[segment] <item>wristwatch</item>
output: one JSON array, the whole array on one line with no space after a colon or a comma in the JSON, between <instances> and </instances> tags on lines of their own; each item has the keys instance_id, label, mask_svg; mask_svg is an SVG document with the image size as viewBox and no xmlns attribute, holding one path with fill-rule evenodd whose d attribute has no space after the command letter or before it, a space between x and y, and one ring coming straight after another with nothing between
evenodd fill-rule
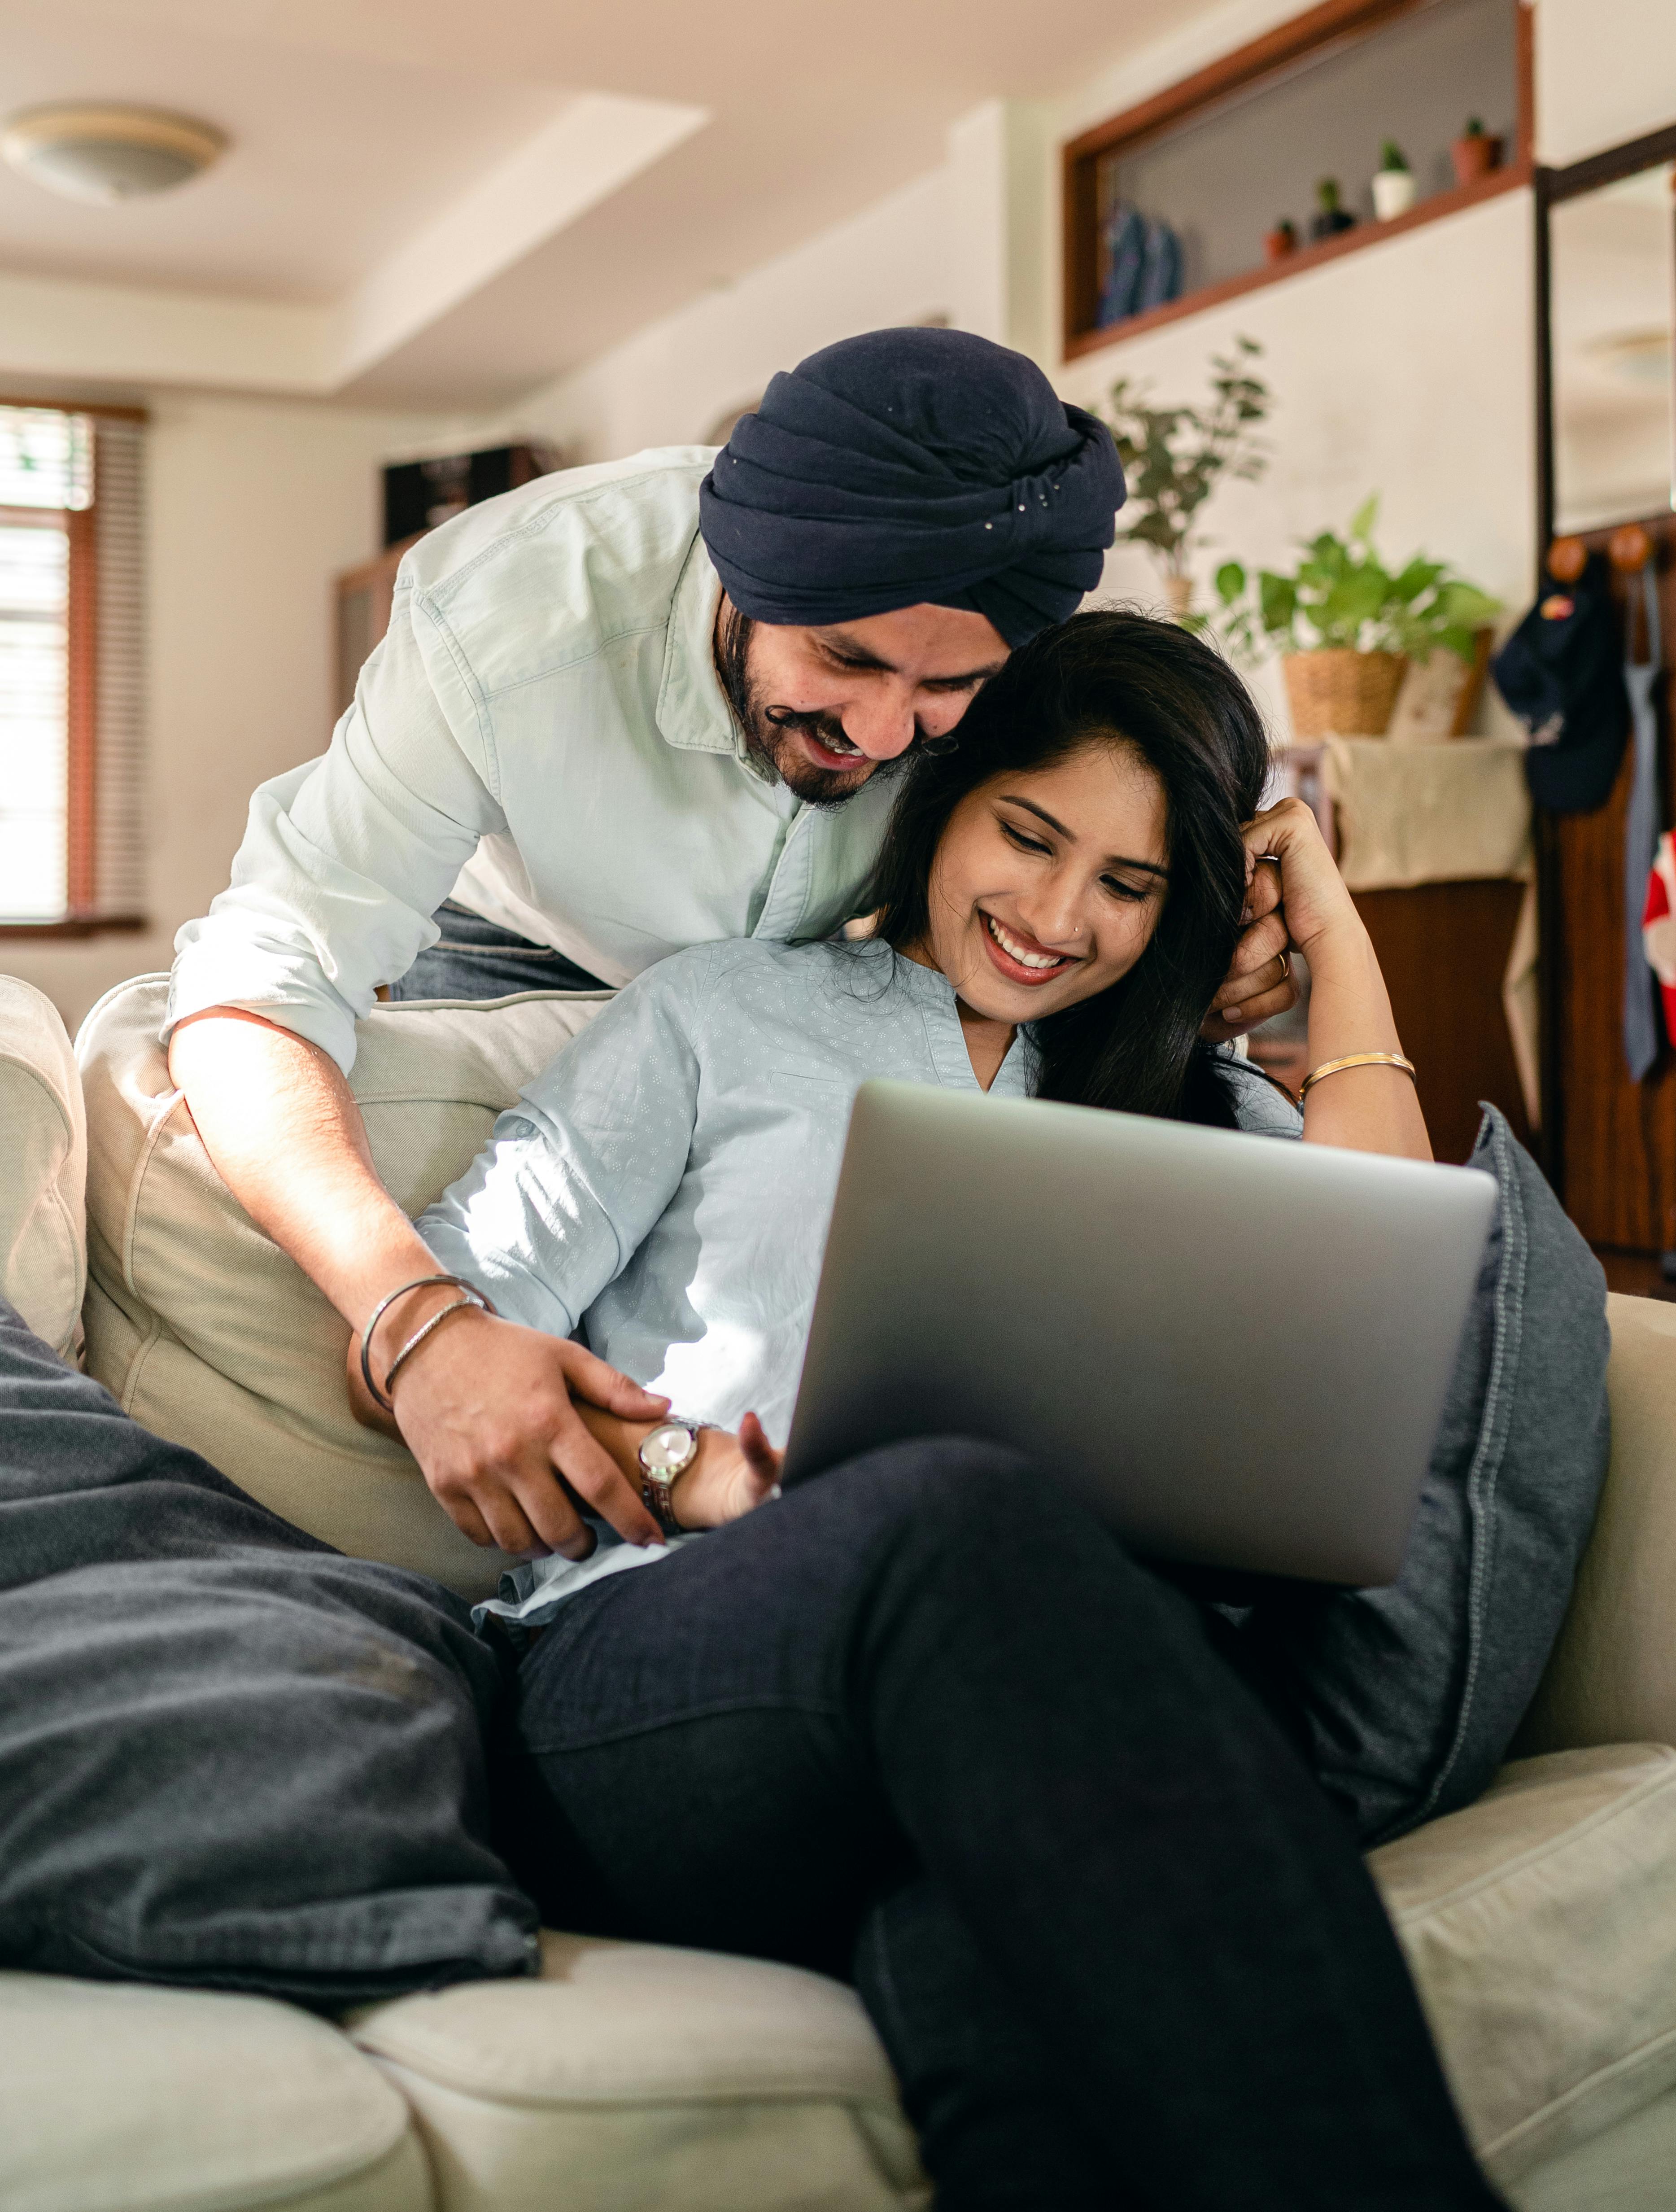
<instances>
[{"instance_id":1,"label":"wristwatch","mask_svg":"<svg viewBox=\"0 0 1676 2212\"><path fill-rule=\"evenodd\" d=\"M675 1481L692 1463L697 1455L699 1431L709 1425L672 1413L649 1431L638 1446L637 1457L643 1474L642 1499L666 1535L684 1534L673 1512L672 1490Z\"/></svg>"}]
</instances>

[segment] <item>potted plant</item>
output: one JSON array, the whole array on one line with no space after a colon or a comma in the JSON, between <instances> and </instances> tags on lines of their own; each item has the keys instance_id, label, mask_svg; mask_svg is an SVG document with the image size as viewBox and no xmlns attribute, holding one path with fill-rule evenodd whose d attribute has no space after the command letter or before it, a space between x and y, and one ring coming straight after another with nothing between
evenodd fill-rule
<instances>
[{"instance_id":1,"label":"potted plant","mask_svg":"<svg viewBox=\"0 0 1676 2212\"><path fill-rule=\"evenodd\" d=\"M1458 185L1465 186L1489 174L1501 166L1503 148L1501 137L1487 133L1482 119L1475 116L1468 119L1463 135L1451 143L1451 155Z\"/></svg>"},{"instance_id":2,"label":"potted plant","mask_svg":"<svg viewBox=\"0 0 1676 2212\"><path fill-rule=\"evenodd\" d=\"M1342 205L1339 185L1336 178L1326 177L1319 181L1315 190L1319 210L1310 221L1310 239L1318 243L1356 227L1357 217Z\"/></svg>"},{"instance_id":3,"label":"potted plant","mask_svg":"<svg viewBox=\"0 0 1676 2212\"><path fill-rule=\"evenodd\" d=\"M1332 734L1384 735L1406 659L1425 661L1441 647L1472 665L1477 653L1477 634L1499 611L1499 603L1440 562L1418 554L1395 574L1385 568L1370 542L1378 512L1378 495L1369 498L1352 518L1345 538L1326 531L1303 544L1303 557L1288 574L1263 569L1252 580L1240 563L1230 561L1217 573L1216 587L1222 609L1212 624L1235 650L1250 658L1280 652L1296 737L1308 740Z\"/></svg>"},{"instance_id":4,"label":"potted plant","mask_svg":"<svg viewBox=\"0 0 1676 2212\"><path fill-rule=\"evenodd\" d=\"M1297 251L1298 240L1296 228L1290 217L1281 217L1265 237L1264 243L1266 259L1271 263L1280 261Z\"/></svg>"},{"instance_id":5,"label":"potted plant","mask_svg":"<svg viewBox=\"0 0 1676 2212\"><path fill-rule=\"evenodd\" d=\"M1407 212L1414 204L1417 189L1414 176L1402 152L1394 141L1388 139L1382 143L1381 166L1370 182L1376 218L1384 222Z\"/></svg>"},{"instance_id":6,"label":"potted plant","mask_svg":"<svg viewBox=\"0 0 1676 2212\"><path fill-rule=\"evenodd\" d=\"M1248 337L1236 337L1233 354L1212 356L1209 405L1157 408L1149 404L1149 387L1125 377L1112 385L1103 414L1124 466L1129 491L1117 535L1151 547L1163 566L1166 597L1178 620L1187 615L1193 588L1187 566L1197 516L1219 482L1227 477L1252 482L1263 473L1267 456L1254 432L1270 411L1268 388L1252 374L1252 362L1263 349Z\"/></svg>"}]
</instances>

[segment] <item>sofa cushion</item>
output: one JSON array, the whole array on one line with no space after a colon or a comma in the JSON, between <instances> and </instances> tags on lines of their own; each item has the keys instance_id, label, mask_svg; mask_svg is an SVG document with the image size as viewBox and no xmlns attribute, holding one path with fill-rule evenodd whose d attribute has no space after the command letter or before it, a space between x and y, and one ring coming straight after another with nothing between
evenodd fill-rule
<instances>
[{"instance_id":1,"label":"sofa cushion","mask_svg":"<svg viewBox=\"0 0 1676 2212\"><path fill-rule=\"evenodd\" d=\"M472 1976L534 1973L536 1917L490 1845L483 1737L504 1688L495 1656L472 1632L467 1607L431 1583L381 1565L344 1559L244 1497L205 1462L125 1419L100 1384L67 1367L0 1306L0 1965L29 1970L255 1991L329 2009Z\"/></svg>"},{"instance_id":2,"label":"sofa cushion","mask_svg":"<svg viewBox=\"0 0 1676 2212\"><path fill-rule=\"evenodd\" d=\"M1612 1432L1611 1466L1594 1534L1578 1577L1574 1599L1543 1683L1515 1747L1529 1753L1568 1747L1647 1739L1676 1744L1676 1303L1616 1295L1607 1301L1612 1348L1608 1376Z\"/></svg>"},{"instance_id":3,"label":"sofa cushion","mask_svg":"<svg viewBox=\"0 0 1676 2212\"><path fill-rule=\"evenodd\" d=\"M306 2014L266 1999L108 1985L0 1972L0 2137L7 2212L244 2212L244 2208L282 2206L285 2212L429 2212L434 2202L427 2162L401 2096L335 2029Z\"/></svg>"},{"instance_id":4,"label":"sofa cushion","mask_svg":"<svg viewBox=\"0 0 1676 2212\"><path fill-rule=\"evenodd\" d=\"M1470 2136L1495 2179L1505 2182L1617 2124L1676 2086L1676 1749L1622 1744L1513 1762L1479 1802L1372 1853L1369 1863L1406 1953Z\"/></svg>"},{"instance_id":5,"label":"sofa cushion","mask_svg":"<svg viewBox=\"0 0 1676 2212\"><path fill-rule=\"evenodd\" d=\"M550 2212L558 2176L566 2212L625 2212L657 2203L690 2212L880 2212L927 2203L930 2194L885 2057L853 1992L820 1976L782 1965L698 1952L546 1934L540 1981L452 1990L381 2004L350 2021L355 2041L381 2061L411 2104L430 2148L442 2212Z\"/></svg>"},{"instance_id":6,"label":"sofa cushion","mask_svg":"<svg viewBox=\"0 0 1676 2212\"><path fill-rule=\"evenodd\" d=\"M471 1545L432 1498L411 1456L398 1443L357 1425L349 1411L342 1377L349 1330L325 1297L242 1211L210 1164L157 1042L168 980L159 975L121 984L94 1008L76 1042L88 1102L89 1249L87 1366L148 1428L197 1450L276 1513L347 1553L426 1572L472 1599L492 1595L507 1559ZM403 1003L379 1007L360 1025L352 1088L363 1112L376 1166L399 1205L416 1215L465 1169L520 1087L610 996L535 994L474 1004Z\"/></svg>"},{"instance_id":7,"label":"sofa cushion","mask_svg":"<svg viewBox=\"0 0 1676 2212\"><path fill-rule=\"evenodd\" d=\"M69 1039L57 1010L41 993L17 979L0 975L0 1128L6 1132L5 1171L0 1177L0 1295L24 1316L32 1328L63 1356L73 1356L80 1338L80 1318L86 1277L84 1210L87 1144L82 1091Z\"/></svg>"},{"instance_id":8,"label":"sofa cushion","mask_svg":"<svg viewBox=\"0 0 1676 2212\"><path fill-rule=\"evenodd\" d=\"M1255 1606L1245 1632L1308 1729L1312 1763L1324 1786L1350 1813L1364 1847L1386 1843L1427 1819L1473 1803L1502 1765L1564 1622L1606 1475L1609 1443L1606 1376L1609 1350L1602 1269L1530 1157L1496 1108L1487 1108L1470 1164L1494 1174L1498 1199L1401 1573L1389 1587L1344 1592L1292 1584Z\"/></svg>"}]
</instances>

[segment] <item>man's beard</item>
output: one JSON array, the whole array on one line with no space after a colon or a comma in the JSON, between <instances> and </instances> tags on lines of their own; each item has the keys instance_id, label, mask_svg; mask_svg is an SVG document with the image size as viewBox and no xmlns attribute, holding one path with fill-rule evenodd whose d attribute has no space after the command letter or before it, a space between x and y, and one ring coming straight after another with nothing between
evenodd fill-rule
<instances>
[{"instance_id":1,"label":"man's beard","mask_svg":"<svg viewBox=\"0 0 1676 2212\"><path fill-rule=\"evenodd\" d=\"M801 802L820 808L835 809L855 795L865 781L896 767L896 763L877 763L859 755L854 769L823 769L811 762L796 743L797 732L805 733L820 744L842 753L850 747L840 718L828 712L797 710L771 702L750 669L750 641L755 624L731 606L716 647L717 674L751 757L764 774L783 783Z\"/></svg>"}]
</instances>

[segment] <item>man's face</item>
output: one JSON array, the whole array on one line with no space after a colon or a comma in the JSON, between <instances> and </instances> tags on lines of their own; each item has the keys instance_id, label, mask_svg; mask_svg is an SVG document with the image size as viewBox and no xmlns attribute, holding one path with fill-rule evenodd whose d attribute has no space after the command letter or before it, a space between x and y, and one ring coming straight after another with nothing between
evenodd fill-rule
<instances>
[{"instance_id":1,"label":"man's face","mask_svg":"<svg viewBox=\"0 0 1676 2212\"><path fill-rule=\"evenodd\" d=\"M1009 647L985 617L972 611L924 604L834 626L812 627L749 624L743 656L728 651L730 623L738 619L725 597L718 619L718 665L750 747L799 799L816 805L834 805L853 794L879 765L901 757L918 738L938 738L954 727L978 689L1006 659Z\"/></svg>"}]
</instances>

